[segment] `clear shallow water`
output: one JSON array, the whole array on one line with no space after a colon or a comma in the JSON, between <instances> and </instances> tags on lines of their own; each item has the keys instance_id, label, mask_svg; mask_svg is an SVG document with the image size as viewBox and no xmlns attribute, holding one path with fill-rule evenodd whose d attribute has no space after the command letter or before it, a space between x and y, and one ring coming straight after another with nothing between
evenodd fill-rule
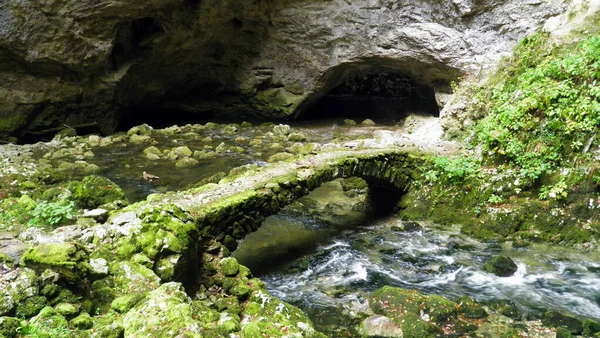
<instances>
[{"instance_id":1,"label":"clear shallow water","mask_svg":"<svg viewBox=\"0 0 600 338\"><path fill-rule=\"evenodd\" d=\"M127 143L118 143L105 148L97 147L93 149L95 157L88 161L101 167L99 174L108 178L120 186L131 203L145 199L148 194L185 189L220 172L227 174L233 168L247 164L264 165L269 156L281 151L295 143L291 141L276 142L280 145L279 149L270 147L276 141L264 136L273 131L274 124L242 127L238 125L236 132L224 132L224 125L211 129L207 128L197 133L189 133L191 128L183 127L183 133L169 135L153 134L153 145L162 151L181 146L187 146L193 151L203 149L208 146L213 149L223 142L227 147L238 146L243 148L243 152L231 152L219 153L212 159L201 160L198 166L191 168L175 168L174 161L166 160L151 161L145 157L143 150L151 144L138 145ZM375 129L395 130L401 127L383 124L376 127L344 126L343 120L319 120L288 123L292 128L291 132L299 132L305 135L308 142L323 144L332 142L336 136L361 135L371 135ZM143 171L159 176L159 180L152 182L145 181L142 176ZM256 139L261 141L261 145L251 145L249 142ZM204 137L211 137L211 142L203 141ZM72 177L77 180L83 177Z\"/></svg>"},{"instance_id":2,"label":"clear shallow water","mask_svg":"<svg viewBox=\"0 0 600 338\"><path fill-rule=\"evenodd\" d=\"M431 224L424 226L420 231L399 232L391 228L401 222L391 217L372 222L358 229L344 229L325 230L326 226L302 216L278 215L265 222L269 236L259 232L250 235L234 254L242 264L254 265L261 264L273 267L259 272L258 277L266 283L268 290L277 296L300 307L310 315L320 329L329 332L335 327L348 326L346 316L367 306L365 300L370 292L384 285L390 285L444 295L452 299L466 294L480 301L503 300L511 301L525 313L539 313L549 310L572 314L581 318L600 320L600 254L580 252L576 250L539 245L523 248L502 247L493 243L479 243L463 236L456 231L442 230ZM302 254L284 262L279 258L276 265L271 265L269 255L247 255L247 246L256 246L256 241L269 242L271 247L277 247L276 238L283 237L290 242L288 227L312 231L317 239L309 242ZM517 262L518 270L513 277L497 277L482 270L486 260L500 253L507 254Z\"/></svg>"}]
</instances>

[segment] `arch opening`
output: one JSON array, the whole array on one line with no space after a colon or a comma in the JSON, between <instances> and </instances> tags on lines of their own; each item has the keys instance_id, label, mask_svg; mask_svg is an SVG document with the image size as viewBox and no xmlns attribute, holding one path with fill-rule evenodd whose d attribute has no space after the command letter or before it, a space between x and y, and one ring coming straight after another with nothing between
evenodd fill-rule
<instances>
[{"instance_id":1,"label":"arch opening","mask_svg":"<svg viewBox=\"0 0 600 338\"><path fill-rule=\"evenodd\" d=\"M439 117L439 109L436 99L434 88L427 84L419 81L404 72L396 71L383 71L381 72L357 72L347 78L324 95L310 107L305 110L298 118L303 119L344 118L367 118L385 120L400 120L412 113L417 113Z\"/></svg>"},{"instance_id":2,"label":"arch opening","mask_svg":"<svg viewBox=\"0 0 600 338\"><path fill-rule=\"evenodd\" d=\"M298 267L288 265L302 257L313 254L318 247L330 243L332 239L347 231L357 231L374 220L392 215L398 209L398 203L405 192L386 186L383 181L362 178L357 176L351 176L326 182L278 211L268 216L253 233L247 233L233 252L233 256L257 275L264 275L279 269L294 269Z\"/></svg>"}]
</instances>

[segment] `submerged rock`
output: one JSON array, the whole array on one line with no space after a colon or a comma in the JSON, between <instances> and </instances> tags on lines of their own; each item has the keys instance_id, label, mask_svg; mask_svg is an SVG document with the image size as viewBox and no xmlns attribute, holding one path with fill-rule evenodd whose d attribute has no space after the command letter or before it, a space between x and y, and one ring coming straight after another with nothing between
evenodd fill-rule
<instances>
[{"instance_id":1,"label":"submerged rock","mask_svg":"<svg viewBox=\"0 0 600 338\"><path fill-rule=\"evenodd\" d=\"M510 258L504 255L500 255L491 259L486 262L484 266L484 270L493 274L500 277L507 277L511 276L516 272L518 268L514 261Z\"/></svg>"}]
</instances>

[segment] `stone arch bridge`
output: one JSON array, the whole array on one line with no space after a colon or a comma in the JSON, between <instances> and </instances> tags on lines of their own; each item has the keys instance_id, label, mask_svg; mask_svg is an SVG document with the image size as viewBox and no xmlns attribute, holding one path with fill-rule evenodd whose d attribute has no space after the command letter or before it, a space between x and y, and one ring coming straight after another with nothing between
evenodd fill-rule
<instances>
[{"instance_id":1,"label":"stone arch bridge","mask_svg":"<svg viewBox=\"0 0 600 338\"><path fill-rule=\"evenodd\" d=\"M144 201L131 205L112 215L107 222L85 229L73 238L65 238L59 243L39 243L29 249L22 259L24 265L42 272L48 269L56 272L66 284L85 299L91 299L99 309L113 308L122 314L120 327L124 337L139 337L141 332L151 332L147 336L166 336L156 330L163 327L147 324L159 319L173 332L195 330L203 325L198 318L191 315L191 297L186 295L200 294L217 299L236 299L248 312L250 302L259 302L253 307L264 308L266 296L263 283L252 277L251 272L228 256L236 248L238 239L259 228L264 219L324 183L335 179L355 176L363 178L373 187L385 187L402 193L410 187L414 170L424 158L404 148L390 147L381 149L362 149L326 152L292 161L275 163L259 168L249 167L247 171L226 177L218 184L209 184L187 191L151 195ZM150 299L159 294L169 301L169 307L154 308L157 303ZM264 317L252 315L242 324L248 326ZM164 318L173 313L182 320L165 322ZM322 337L317 333L306 337ZM110 324L105 330L115 330ZM179 290L174 297L173 288ZM220 311L226 311L213 304Z\"/></svg>"},{"instance_id":2,"label":"stone arch bridge","mask_svg":"<svg viewBox=\"0 0 600 338\"><path fill-rule=\"evenodd\" d=\"M209 184L188 191L150 195L146 201L128 207L125 213L112 217L99 233L116 233L117 240L113 237L112 249L122 260L136 253L142 252L152 260L155 271L163 281L195 281L199 272L205 264L198 264L199 257L203 257L203 253L226 255L237 247L237 241L259 228L264 219L326 182L339 178L360 177L366 180L370 189L387 189L401 194L410 188L414 169L422 159L422 155L415 155L410 151L395 147L380 149L335 151L309 156L299 160L275 163L259 168L251 169L236 176L229 175L218 184Z\"/></svg>"}]
</instances>

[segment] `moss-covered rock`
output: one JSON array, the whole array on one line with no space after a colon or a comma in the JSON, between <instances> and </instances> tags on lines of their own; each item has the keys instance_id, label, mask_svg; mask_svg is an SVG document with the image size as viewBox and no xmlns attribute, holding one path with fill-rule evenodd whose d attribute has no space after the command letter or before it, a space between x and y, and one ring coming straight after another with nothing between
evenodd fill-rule
<instances>
[{"instance_id":1,"label":"moss-covered rock","mask_svg":"<svg viewBox=\"0 0 600 338\"><path fill-rule=\"evenodd\" d=\"M458 314L466 317L467 318L471 318L475 319L484 318L488 316L488 315L485 309L473 299L467 296L461 296L456 302L458 305Z\"/></svg>"},{"instance_id":2,"label":"moss-covered rock","mask_svg":"<svg viewBox=\"0 0 600 338\"><path fill-rule=\"evenodd\" d=\"M267 161L271 163L282 161L286 161L295 158L295 155L290 153L285 152L281 152L273 155L268 158Z\"/></svg>"},{"instance_id":3,"label":"moss-covered rock","mask_svg":"<svg viewBox=\"0 0 600 338\"><path fill-rule=\"evenodd\" d=\"M376 337L403 338L403 332L399 325L395 323L387 317L379 315L375 315L367 318L360 324L360 332L363 337Z\"/></svg>"},{"instance_id":4,"label":"moss-covered rock","mask_svg":"<svg viewBox=\"0 0 600 338\"><path fill-rule=\"evenodd\" d=\"M263 290L257 290L252 293L243 312L244 317L248 316L251 320L247 322L242 323L242 337L263 337L267 336L276 337L281 337L297 335L304 337L326 337L320 333L315 331L309 318L298 309L275 298Z\"/></svg>"},{"instance_id":5,"label":"moss-covered rock","mask_svg":"<svg viewBox=\"0 0 600 338\"><path fill-rule=\"evenodd\" d=\"M16 318L10 317L0 317L0 337L12 338L17 337L18 331L21 325L20 321Z\"/></svg>"},{"instance_id":6,"label":"moss-covered rock","mask_svg":"<svg viewBox=\"0 0 600 338\"><path fill-rule=\"evenodd\" d=\"M43 296L34 296L25 299L19 302L16 307L16 312L17 316L23 317L25 318L29 318L39 313L44 307L48 305L47 302L47 298Z\"/></svg>"},{"instance_id":7,"label":"moss-covered rock","mask_svg":"<svg viewBox=\"0 0 600 338\"><path fill-rule=\"evenodd\" d=\"M239 269L239 264L235 258L231 257L227 257L227 258L222 259L220 263L221 265L221 272L226 276L234 276L238 273Z\"/></svg>"},{"instance_id":8,"label":"moss-covered rock","mask_svg":"<svg viewBox=\"0 0 600 338\"><path fill-rule=\"evenodd\" d=\"M119 297L114 299L111 304L111 307L115 310L120 313L125 313L135 306L139 302L144 298L144 294L138 293L133 293L135 294L130 294Z\"/></svg>"},{"instance_id":9,"label":"moss-covered rock","mask_svg":"<svg viewBox=\"0 0 600 338\"><path fill-rule=\"evenodd\" d=\"M176 168L189 168L194 167L199 165L199 161L193 158L187 157L186 157L179 160L175 163Z\"/></svg>"},{"instance_id":10,"label":"moss-covered rock","mask_svg":"<svg viewBox=\"0 0 600 338\"><path fill-rule=\"evenodd\" d=\"M31 247L22 255L22 264L37 269L44 270L49 269L58 273L65 280L69 282L75 282L83 280L90 270L90 266L88 262L88 252L84 247L76 243L49 243Z\"/></svg>"},{"instance_id":11,"label":"moss-covered rock","mask_svg":"<svg viewBox=\"0 0 600 338\"><path fill-rule=\"evenodd\" d=\"M93 327L93 320L91 316L86 312L85 312L83 313L82 313L78 316L74 318L69 322L72 327L81 330L85 330L89 329Z\"/></svg>"},{"instance_id":12,"label":"moss-covered rock","mask_svg":"<svg viewBox=\"0 0 600 338\"><path fill-rule=\"evenodd\" d=\"M484 266L484 269L488 272L492 273L497 276L502 277L507 277L511 276L516 272L518 267L512 259L508 257L503 255L499 255L487 261Z\"/></svg>"},{"instance_id":13,"label":"moss-covered rock","mask_svg":"<svg viewBox=\"0 0 600 338\"><path fill-rule=\"evenodd\" d=\"M395 321L396 323L401 325L404 338L434 338L443 337L444 333L442 329L438 326L427 322L421 319L417 314L409 312L398 317Z\"/></svg>"},{"instance_id":14,"label":"moss-covered rock","mask_svg":"<svg viewBox=\"0 0 600 338\"><path fill-rule=\"evenodd\" d=\"M114 279L114 289L117 293L125 295L135 292L144 293L156 289L160 284L160 278L150 269L142 265L128 261L124 262L117 262L110 266L110 271Z\"/></svg>"},{"instance_id":15,"label":"moss-covered rock","mask_svg":"<svg viewBox=\"0 0 600 338\"><path fill-rule=\"evenodd\" d=\"M459 305L439 295L424 295L415 290L408 290L386 286L375 291L371 296L369 300L369 305L374 312L388 317L401 327L406 337L435 337L442 331L440 327L453 322L457 319L457 309Z\"/></svg>"},{"instance_id":16,"label":"moss-covered rock","mask_svg":"<svg viewBox=\"0 0 600 338\"><path fill-rule=\"evenodd\" d=\"M600 323L590 319L587 319L583 321L583 330L582 335L585 337L592 337L596 335L600 334Z\"/></svg>"},{"instance_id":17,"label":"moss-covered rock","mask_svg":"<svg viewBox=\"0 0 600 338\"><path fill-rule=\"evenodd\" d=\"M33 317L26 326L22 328L21 332L24 336L28 336L30 334L36 334L38 337L67 338L72 336L72 332L68 328L68 321L54 309L51 307L44 307L37 316Z\"/></svg>"},{"instance_id":18,"label":"moss-covered rock","mask_svg":"<svg viewBox=\"0 0 600 338\"><path fill-rule=\"evenodd\" d=\"M126 201L125 196L120 187L108 179L100 176L93 175L84 177L81 182L71 182L67 188L72 192L71 199L75 201L80 208L96 208L102 205L117 201L117 200Z\"/></svg>"},{"instance_id":19,"label":"moss-covered rock","mask_svg":"<svg viewBox=\"0 0 600 338\"><path fill-rule=\"evenodd\" d=\"M78 314L79 314L80 308L79 304L67 303L59 303L53 308L63 316L66 318L72 318Z\"/></svg>"},{"instance_id":20,"label":"moss-covered rock","mask_svg":"<svg viewBox=\"0 0 600 338\"><path fill-rule=\"evenodd\" d=\"M556 312L551 311L544 313L542 320L542 324L548 327L563 328L567 329L570 333L575 334L581 334L583 330L583 325L582 321L574 317Z\"/></svg>"},{"instance_id":21,"label":"moss-covered rock","mask_svg":"<svg viewBox=\"0 0 600 338\"><path fill-rule=\"evenodd\" d=\"M191 299L186 295L184 290L180 283L175 283L171 282L162 285L148 294L146 298L123 316L123 326L125 330L125 336L133 336L168 337L178 335L182 337L202 337L202 331L200 323L194 317Z\"/></svg>"}]
</instances>

